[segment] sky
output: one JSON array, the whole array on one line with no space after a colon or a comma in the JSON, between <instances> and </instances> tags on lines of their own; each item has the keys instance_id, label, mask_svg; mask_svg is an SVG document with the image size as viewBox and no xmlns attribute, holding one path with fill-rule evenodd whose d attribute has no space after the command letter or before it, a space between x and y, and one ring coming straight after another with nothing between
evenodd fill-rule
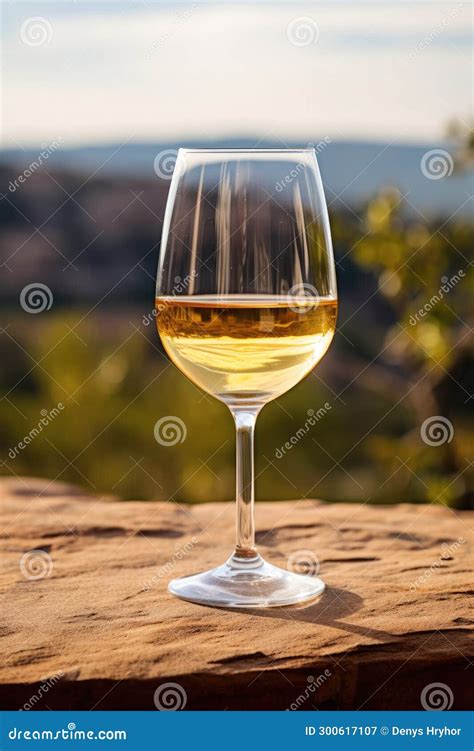
<instances>
[{"instance_id":1,"label":"sky","mask_svg":"<svg viewBox=\"0 0 474 751\"><path fill-rule=\"evenodd\" d=\"M421 142L440 142L452 117L469 121L472 85L472 39L470 35L470 2L396 2L268 3L164 3L153 0L129 0L104 2L2 0L1 147L45 145L59 138L64 146L133 140L160 141L245 136L304 142L318 138Z\"/></svg>"}]
</instances>

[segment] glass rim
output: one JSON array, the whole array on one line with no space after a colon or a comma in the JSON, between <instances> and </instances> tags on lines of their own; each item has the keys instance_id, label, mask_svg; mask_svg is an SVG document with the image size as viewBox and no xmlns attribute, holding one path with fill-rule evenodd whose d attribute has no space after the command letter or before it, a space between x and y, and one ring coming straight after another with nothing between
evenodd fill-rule
<instances>
[{"instance_id":1,"label":"glass rim","mask_svg":"<svg viewBox=\"0 0 474 751\"><path fill-rule=\"evenodd\" d=\"M179 147L178 152L195 153L212 153L216 154L223 153L287 153L285 154L294 153L310 153L315 152L315 147L289 148L206 148L208 147L200 148Z\"/></svg>"}]
</instances>

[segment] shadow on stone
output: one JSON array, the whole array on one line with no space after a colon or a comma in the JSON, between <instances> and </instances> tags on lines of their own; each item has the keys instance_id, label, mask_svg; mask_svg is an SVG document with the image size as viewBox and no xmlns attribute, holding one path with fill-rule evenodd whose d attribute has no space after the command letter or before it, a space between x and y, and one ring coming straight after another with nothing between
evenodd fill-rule
<instances>
[{"instance_id":1,"label":"shadow on stone","mask_svg":"<svg viewBox=\"0 0 474 751\"><path fill-rule=\"evenodd\" d=\"M232 608L232 610L267 618L273 618L299 621L328 626L370 638L381 642L392 641L396 635L388 632L356 624L344 622L340 619L349 617L363 607L364 601L362 597L348 590L328 587L314 603L286 607L272 608L238 609Z\"/></svg>"}]
</instances>

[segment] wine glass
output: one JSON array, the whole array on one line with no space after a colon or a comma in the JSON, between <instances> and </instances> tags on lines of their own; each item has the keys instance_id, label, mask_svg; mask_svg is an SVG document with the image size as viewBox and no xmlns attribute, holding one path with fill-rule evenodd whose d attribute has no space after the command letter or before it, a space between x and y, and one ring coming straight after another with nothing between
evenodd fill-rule
<instances>
[{"instance_id":1,"label":"wine glass","mask_svg":"<svg viewBox=\"0 0 474 751\"><path fill-rule=\"evenodd\" d=\"M157 326L164 348L174 364L197 386L229 406L236 425L236 546L228 561L215 569L170 581L169 592L188 601L221 607L263 607L288 605L305 601L320 594L325 586L321 579L284 570L264 561L255 548L254 517L254 468L253 443L256 418L263 406L296 385L323 358L335 331L337 308L336 279L326 204L314 149L179 149L165 214L157 280Z\"/></svg>"}]
</instances>

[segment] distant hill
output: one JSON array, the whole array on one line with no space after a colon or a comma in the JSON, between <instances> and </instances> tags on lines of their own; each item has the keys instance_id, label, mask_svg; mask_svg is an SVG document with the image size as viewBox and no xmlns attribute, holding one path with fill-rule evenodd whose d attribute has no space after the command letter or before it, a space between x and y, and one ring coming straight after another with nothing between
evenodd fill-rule
<instances>
[{"instance_id":1,"label":"distant hill","mask_svg":"<svg viewBox=\"0 0 474 751\"><path fill-rule=\"evenodd\" d=\"M427 215L449 215L458 210L460 214L466 215L473 210L468 203L460 209L473 189L473 174L466 171L454 173L441 179L429 179L422 173L421 164L424 154L434 149L442 149L452 154L452 146L448 143L410 145L406 144L344 141L324 142L314 138L313 145L318 146L318 158L329 204L340 205L344 202L353 208L368 199L378 188L389 185L397 187L417 209ZM183 143L136 143L90 146L55 151L48 157L48 169L69 169L89 174L100 167L99 176L125 176L141 179L154 177L154 157L160 152L184 146L191 147L210 147L210 143L187 140ZM32 149L24 152L20 150L0 150L0 166L26 168L38 155L38 151ZM252 147L257 141L249 139L212 141L212 146L218 148ZM281 142L259 141L259 148L277 148L282 146ZM285 144L290 147L307 146L301 143Z\"/></svg>"}]
</instances>

